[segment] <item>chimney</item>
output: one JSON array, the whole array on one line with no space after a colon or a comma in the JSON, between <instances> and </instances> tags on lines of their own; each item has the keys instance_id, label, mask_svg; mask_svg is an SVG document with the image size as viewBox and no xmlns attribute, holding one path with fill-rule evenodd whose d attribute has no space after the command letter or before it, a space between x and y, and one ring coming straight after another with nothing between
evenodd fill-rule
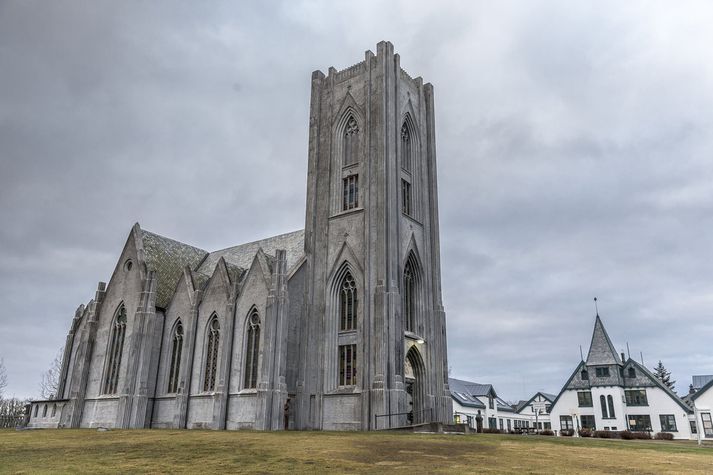
<instances>
[{"instance_id":1,"label":"chimney","mask_svg":"<svg viewBox=\"0 0 713 475\"><path fill-rule=\"evenodd\" d=\"M622 362L625 362L626 361L625 356L625 354L622 350L621 354L621 358Z\"/></svg>"}]
</instances>

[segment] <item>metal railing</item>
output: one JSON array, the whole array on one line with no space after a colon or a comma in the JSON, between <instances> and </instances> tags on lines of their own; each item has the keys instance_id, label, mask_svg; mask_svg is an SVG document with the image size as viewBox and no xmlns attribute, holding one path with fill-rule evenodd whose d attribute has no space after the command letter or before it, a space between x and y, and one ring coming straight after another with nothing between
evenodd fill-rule
<instances>
[{"instance_id":1,"label":"metal railing","mask_svg":"<svg viewBox=\"0 0 713 475\"><path fill-rule=\"evenodd\" d=\"M379 430L379 418L388 418L387 426L382 429L388 429L408 426L420 423L427 423L433 421L433 408L429 407L419 411L414 411L383 414L374 414L374 429ZM392 425L392 421L394 416L406 416L406 423L400 423L399 418L396 419L398 425ZM429 415L426 420L425 415Z\"/></svg>"}]
</instances>

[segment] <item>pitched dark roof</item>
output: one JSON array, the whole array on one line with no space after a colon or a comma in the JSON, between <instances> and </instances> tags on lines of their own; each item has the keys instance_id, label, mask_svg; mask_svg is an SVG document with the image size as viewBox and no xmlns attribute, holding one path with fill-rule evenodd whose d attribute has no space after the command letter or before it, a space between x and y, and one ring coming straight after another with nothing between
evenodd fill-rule
<instances>
[{"instance_id":1,"label":"pitched dark roof","mask_svg":"<svg viewBox=\"0 0 713 475\"><path fill-rule=\"evenodd\" d=\"M628 365L630 364L634 366L652 381L654 384L665 392L674 400L685 410L690 413L692 411L690 407L674 392L670 388L664 384L647 368L634 360L629 358L626 363Z\"/></svg>"},{"instance_id":2,"label":"pitched dark roof","mask_svg":"<svg viewBox=\"0 0 713 475\"><path fill-rule=\"evenodd\" d=\"M597 313L592 338L588 355L586 361L587 365L602 365L621 364L621 361L614 346L611 341L598 314Z\"/></svg>"},{"instance_id":3,"label":"pitched dark roof","mask_svg":"<svg viewBox=\"0 0 713 475\"><path fill-rule=\"evenodd\" d=\"M183 273L183 269L187 266L194 268L208 255L206 251L141 229L140 236L144 250L144 257L148 271L155 271L158 279L158 285L156 291L156 307L166 308L176 288L178 281Z\"/></svg>"},{"instance_id":4,"label":"pitched dark roof","mask_svg":"<svg viewBox=\"0 0 713 475\"><path fill-rule=\"evenodd\" d=\"M461 406L485 409L485 404L476 397L479 396L484 396L488 394L488 392L483 393L483 387L488 386L491 390L493 385L483 385L453 378L449 378L449 387L452 398L458 402Z\"/></svg>"},{"instance_id":5,"label":"pitched dark roof","mask_svg":"<svg viewBox=\"0 0 713 475\"><path fill-rule=\"evenodd\" d=\"M535 400L535 399L539 394L545 399L551 403L558 397L552 394L542 392L538 392L528 400L522 400L518 402L515 406L515 412L519 413L526 407Z\"/></svg>"},{"instance_id":6,"label":"pitched dark roof","mask_svg":"<svg viewBox=\"0 0 713 475\"><path fill-rule=\"evenodd\" d=\"M275 236L256 241L235 246L217 251L211 252L197 270L205 274L212 274L218 260L222 257L228 263L243 269L248 269L251 265L254 257L258 250L262 249L265 254L269 257L274 255L276 250L281 249L286 250L287 266L288 270L292 269L294 265L300 261L304 254L304 230L296 231Z\"/></svg>"}]
</instances>

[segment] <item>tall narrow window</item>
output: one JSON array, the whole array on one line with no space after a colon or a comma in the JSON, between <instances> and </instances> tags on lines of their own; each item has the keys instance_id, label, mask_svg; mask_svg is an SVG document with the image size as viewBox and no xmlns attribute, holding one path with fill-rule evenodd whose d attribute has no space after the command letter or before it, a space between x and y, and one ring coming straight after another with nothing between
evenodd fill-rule
<instances>
[{"instance_id":1,"label":"tall narrow window","mask_svg":"<svg viewBox=\"0 0 713 475\"><path fill-rule=\"evenodd\" d=\"M204 391L215 391L215 386L217 369L220 334L220 327L217 316L214 314L207 328L207 336L206 341L207 345L205 366L203 388Z\"/></svg>"},{"instance_id":2,"label":"tall narrow window","mask_svg":"<svg viewBox=\"0 0 713 475\"><path fill-rule=\"evenodd\" d=\"M104 386L103 394L115 394L117 391L120 367L123 351L127 318L124 304L121 304L115 315L111 330L110 340L108 354L108 362L105 373Z\"/></svg>"},{"instance_id":3,"label":"tall narrow window","mask_svg":"<svg viewBox=\"0 0 713 475\"><path fill-rule=\"evenodd\" d=\"M350 165L357 162L359 137L359 129L356 120L352 117L350 117L347 122L345 129L343 140L343 155L344 159L343 164L345 166Z\"/></svg>"},{"instance_id":4,"label":"tall narrow window","mask_svg":"<svg viewBox=\"0 0 713 475\"><path fill-rule=\"evenodd\" d=\"M610 418L614 418L616 417L614 407L613 397L610 395L607 396L609 411L609 416Z\"/></svg>"},{"instance_id":5,"label":"tall narrow window","mask_svg":"<svg viewBox=\"0 0 713 475\"><path fill-rule=\"evenodd\" d=\"M401 129L401 165L403 169L409 172L411 171L411 139L407 124L404 122Z\"/></svg>"},{"instance_id":6,"label":"tall narrow window","mask_svg":"<svg viewBox=\"0 0 713 475\"><path fill-rule=\"evenodd\" d=\"M411 201L411 184L407 181L402 179L402 212L407 215L411 215L412 208Z\"/></svg>"},{"instance_id":7,"label":"tall narrow window","mask_svg":"<svg viewBox=\"0 0 713 475\"><path fill-rule=\"evenodd\" d=\"M713 437L713 421L710 413L706 412L707 413L701 413L701 419L704 435L707 438Z\"/></svg>"},{"instance_id":8,"label":"tall narrow window","mask_svg":"<svg viewBox=\"0 0 713 475\"><path fill-rule=\"evenodd\" d=\"M248 317L246 339L247 337L245 367L244 388L255 389L257 384L259 352L260 334L260 319L256 309Z\"/></svg>"},{"instance_id":9,"label":"tall narrow window","mask_svg":"<svg viewBox=\"0 0 713 475\"><path fill-rule=\"evenodd\" d=\"M357 363L356 344L351 344L349 345L343 345L339 346L339 386L351 386L356 385Z\"/></svg>"},{"instance_id":10,"label":"tall narrow window","mask_svg":"<svg viewBox=\"0 0 713 475\"><path fill-rule=\"evenodd\" d=\"M351 175L343 179L343 210L348 210L353 209L358 207L358 175Z\"/></svg>"},{"instance_id":11,"label":"tall narrow window","mask_svg":"<svg viewBox=\"0 0 713 475\"><path fill-rule=\"evenodd\" d=\"M343 279L340 294L340 331L345 331L356 330L357 326L357 302L358 304L356 285L351 273L347 272Z\"/></svg>"},{"instance_id":12,"label":"tall narrow window","mask_svg":"<svg viewBox=\"0 0 713 475\"><path fill-rule=\"evenodd\" d=\"M604 395L600 395L600 402L602 414L602 418L605 419L609 418L609 414L608 413L606 399Z\"/></svg>"},{"instance_id":13,"label":"tall narrow window","mask_svg":"<svg viewBox=\"0 0 713 475\"><path fill-rule=\"evenodd\" d=\"M415 332L415 291L414 272L410 259L406 264L404 269L403 286L403 310L405 330L411 332Z\"/></svg>"},{"instance_id":14,"label":"tall narrow window","mask_svg":"<svg viewBox=\"0 0 713 475\"><path fill-rule=\"evenodd\" d=\"M169 377L167 392L170 393L176 393L178 389L179 376L183 339L183 328L180 319L176 324L174 329L172 341L172 347L170 364Z\"/></svg>"}]
</instances>

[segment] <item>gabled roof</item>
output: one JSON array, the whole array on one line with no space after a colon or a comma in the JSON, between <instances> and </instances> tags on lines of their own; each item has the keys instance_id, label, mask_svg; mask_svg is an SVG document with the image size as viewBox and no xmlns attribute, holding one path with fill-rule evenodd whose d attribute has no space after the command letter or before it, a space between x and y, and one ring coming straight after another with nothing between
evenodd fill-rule
<instances>
[{"instance_id":1,"label":"gabled roof","mask_svg":"<svg viewBox=\"0 0 713 475\"><path fill-rule=\"evenodd\" d=\"M222 257L229 264L244 269L248 269L252 263L254 257L258 250L262 249L267 256L274 256L276 250L281 249L286 250L287 266L288 270L298 263L304 254L304 229L292 232L283 234L248 243L243 244L210 253L197 270L205 274L212 274L214 268L218 260Z\"/></svg>"},{"instance_id":2,"label":"gabled roof","mask_svg":"<svg viewBox=\"0 0 713 475\"><path fill-rule=\"evenodd\" d=\"M538 395L542 397L551 403L553 403L557 396L547 393L542 392L538 392L527 401L523 400L519 401L515 406L515 412L519 413L536 399Z\"/></svg>"},{"instance_id":3,"label":"gabled roof","mask_svg":"<svg viewBox=\"0 0 713 475\"><path fill-rule=\"evenodd\" d=\"M690 401L694 401L701 395L710 389L713 388L713 378L711 378L708 382L699 389L694 394L690 396Z\"/></svg>"},{"instance_id":4,"label":"gabled roof","mask_svg":"<svg viewBox=\"0 0 713 475\"><path fill-rule=\"evenodd\" d=\"M463 406L485 409L485 404L477 398L480 396L487 396L491 394L495 397L497 397L491 384L480 384L467 381L449 378L449 388L452 398Z\"/></svg>"},{"instance_id":5,"label":"gabled roof","mask_svg":"<svg viewBox=\"0 0 713 475\"><path fill-rule=\"evenodd\" d=\"M639 371L650 379L654 384L665 392L674 400L685 410L688 412L692 412L691 408L683 402L679 396L675 393L667 386L660 381L650 370L644 366L640 364L631 358L629 358L626 363L626 366L630 364L636 367Z\"/></svg>"},{"instance_id":6,"label":"gabled roof","mask_svg":"<svg viewBox=\"0 0 713 475\"><path fill-rule=\"evenodd\" d=\"M586 368L585 364L582 360L577 366L565 383L560 391L557 395L552 402L552 407L554 407L561 396L568 388L570 384L577 374L582 368Z\"/></svg>"},{"instance_id":7,"label":"gabled roof","mask_svg":"<svg viewBox=\"0 0 713 475\"><path fill-rule=\"evenodd\" d=\"M621 361L608 335L598 314L597 314L589 351L586 362L587 366L596 365L606 365L621 364Z\"/></svg>"},{"instance_id":8,"label":"gabled roof","mask_svg":"<svg viewBox=\"0 0 713 475\"><path fill-rule=\"evenodd\" d=\"M705 386L710 382L713 381L713 375L692 375L692 385L695 390L701 389Z\"/></svg>"},{"instance_id":9,"label":"gabled roof","mask_svg":"<svg viewBox=\"0 0 713 475\"><path fill-rule=\"evenodd\" d=\"M156 306L160 308L166 308L176 288L178 281L183 274L183 269L187 266L194 268L208 255L207 251L140 229L140 236L144 251L144 260L149 271L155 271L158 279L158 285L156 291Z\"/></svg>"}]
</instances>

